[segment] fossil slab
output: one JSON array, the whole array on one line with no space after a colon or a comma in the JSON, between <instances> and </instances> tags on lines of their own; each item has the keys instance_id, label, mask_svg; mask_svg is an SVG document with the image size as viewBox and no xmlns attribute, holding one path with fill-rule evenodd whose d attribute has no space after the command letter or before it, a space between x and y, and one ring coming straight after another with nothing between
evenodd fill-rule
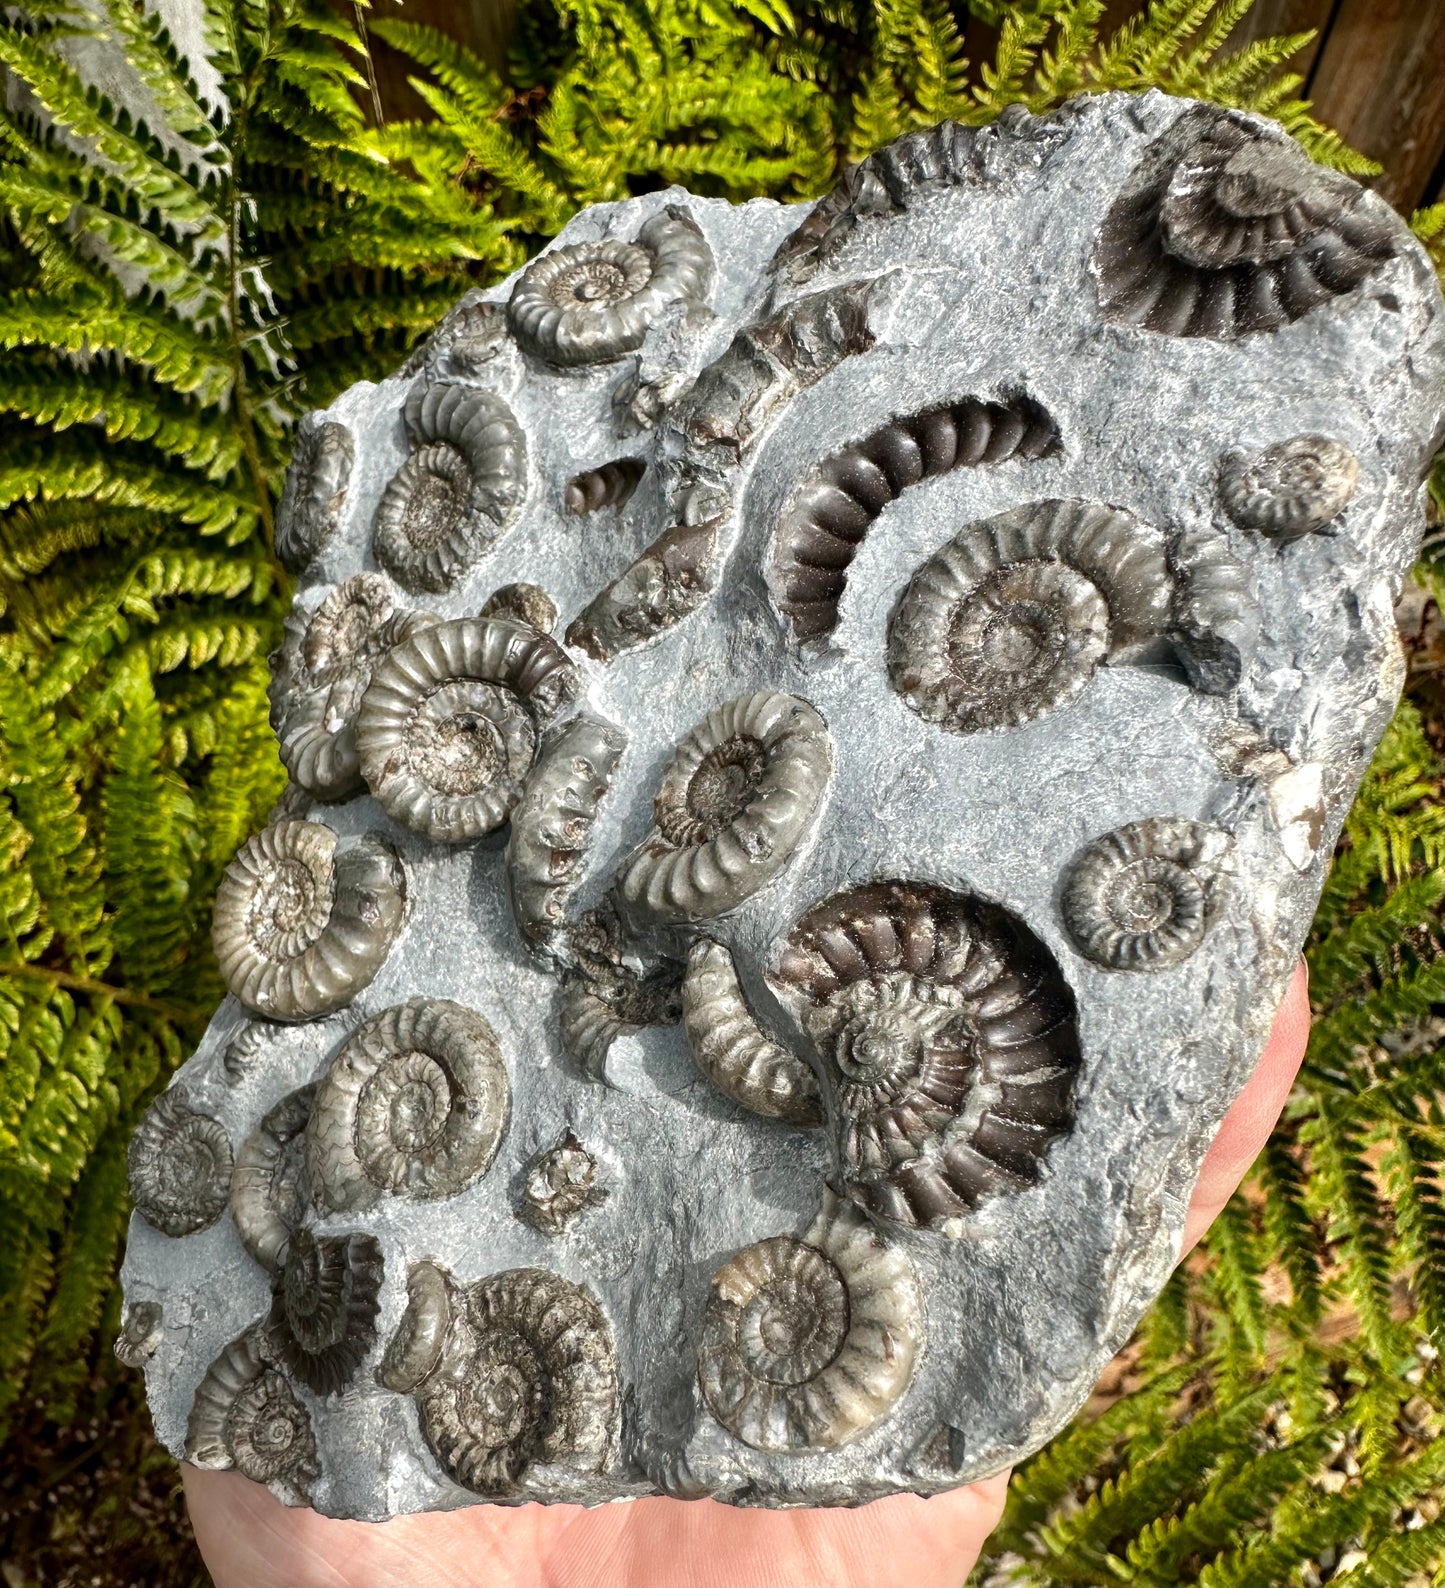
<instances>
[{"instance_id":1,"label":"fossil slab","mask_svg":"<svg viewBox=\"0 0 1445 1588\"><path fill-rule=\"evenodd\" d=\"M135 1137L122 1356L145 1369L158 1434L177 1455L263 1480L288 1501L363 1519L487 1500L599 1501L657 1492L755 1505L844 1504L975 1480L1036 1448L1069 1419L1169 1273L1202 1153L1256 1060L1313 910L1343 815L1402 681L1391 605L1414 554L1445 362L1440 299L1427 260L1381 201L1310 163L1270 123L1157 95L1082 99L1052 117L917 134L863 163L815 206L728 205L673 190L587 211L515 279L465 298L395 378L354 388L302 429L276 538L300 577L273 683L273 717L292 785L271 824L238 854L217 901L215 948L234 995Z\"/></svg>"}]
</instances>

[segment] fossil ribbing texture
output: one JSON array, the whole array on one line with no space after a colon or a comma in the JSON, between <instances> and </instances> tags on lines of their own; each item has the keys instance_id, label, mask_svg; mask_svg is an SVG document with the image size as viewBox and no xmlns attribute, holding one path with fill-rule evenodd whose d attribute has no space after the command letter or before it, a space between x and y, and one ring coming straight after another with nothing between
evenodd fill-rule
<instances>
[{"instance_id":1,"label":"fossil ribbing texture","mask_svg":"<svg viewBox=\"0 0 1445 1588\"><path fill-rule=\"evenodd\" d=\"M1392 602L1415 554L1445 372L1445 316L1427 259L1389 208L1256 118L1156 95L1084 98L1049 116L914 134L867 160L815 206L729 205L673 190L585 211L523 272L461 301L393 379L355 387L300 429L275 541L299 579L272 685L273 722L292 783L268 827L240 850L216 899L214 945L233 996L135 1136L122 1358L145 1372L158 1435L178 1456L259 1479L288 1502L360 1519L480 1502L599 1502L654 1492L756 1505L847 1504L968 1483L1032 1452L1066 1423L1170 1273L1202 1154L1256 1062L1312 914L1345 812L1402 681Z\"/></svg>"}]
</instances>

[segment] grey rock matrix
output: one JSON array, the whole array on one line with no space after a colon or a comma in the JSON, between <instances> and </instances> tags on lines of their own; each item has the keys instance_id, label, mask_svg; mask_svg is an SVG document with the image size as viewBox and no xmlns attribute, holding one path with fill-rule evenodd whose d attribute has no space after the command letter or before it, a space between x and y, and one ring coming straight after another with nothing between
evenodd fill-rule
<instances>
[{"instance_id":1,"label":"grey rock matrix","mask_svg":"<svg viewBox=\"0 0 1445 1588\"><path fill-rule=\"evenodd\" d=\"M396 378L355 388L303 426L278 521L278 547L301 574L273 684L273 723L293 783L270 825L237 854L216 902L215 946L233 995L134 1139L123 1356L144 1368L159 1436L179 1457L240 1472L327 1514L368 1518L488 1500L597 1502L655 1492L757 1505L847 1504L974 1481L1037 1448L1069 1419L1170 1272L1202 1154L1257 1059L1310 919L1342 818L1402 682L1391 604L1414 556L1445 371L1440 299L1426 258L1381 201L1310 163L1271 123L1161 96L1103 96L977 130L945 125L874 155L814 207L708 202L674 190L587 211L516 278L465 298Z\"/></svg>"}]
</instances>

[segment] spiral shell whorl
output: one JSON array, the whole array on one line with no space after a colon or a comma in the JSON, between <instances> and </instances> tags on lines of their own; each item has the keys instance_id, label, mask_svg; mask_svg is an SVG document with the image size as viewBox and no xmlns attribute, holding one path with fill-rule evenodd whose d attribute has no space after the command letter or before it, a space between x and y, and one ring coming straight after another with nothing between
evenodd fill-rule
<instances>
[{"instance_id":1,"label":"spiral shell whorl","mask_svg":"<svg viewBox=\"0 0 1445 1588\"><path fill-rule=\"evenodd\" d=\"M316 1445L310 1417L284 1376L263 1359L257 1331L251 1330L227 1347L210 1366L197 1391L187 1425L185 1458L195 1465L215 1470L235 1469L250 1480L268 1485L288 1504L308 1503L311 1484L319 1474Z\"/></svg>"},{"instance_id":2,"label":"spiral shell whorl","mask_svg":"<svg viewBox=\"0 0 1445 1588\"><path fill-rule=\"evenodd\" d=\"M1274 444L1252 455L1232 453L1222 459L1219 484L1221 500L1232 521L1241 526L1285 542L1323 529L1336 520L1353 499L1358 485L1359 465L1356 456L1345 444L1322 435L1300 435Z\"/></svg>"},{"instance_id":3,"label":"spiral shell whorl","mask_svg":"<svg viewBox=\"0 0 1445 1588\"><path fill-rule=\"evenodd\" d=\"M132 1136L128 1150L128 1181L134 1206L152 1226L175 1238L192 1234L211 1225L225 1209L232 1166L232 1148L224 1127L216 1119L188 1107L183 1094L174 1088L159 1095Z\"/></svg>"},{"instance_id":4,"label":"spiral shell whorl","mask_svg":"<svg viewBox=\"0 0 1445 1588\"><path fill-rule=\"evenodd\" d=\"M296 429L292 460L275 517L275 544L277 556L291 569L303 568L321 550L336 527L346 495L355 456L355 442L349 429L341 423L321 420L315 413L306 415Z\"/></svg>"},{"instance_id":5,"label":"spiral shell whorl","mask_svg":"<svg viewBox=\"0 0 1445 1588\"><path fill-rule=\"evenodd\" d=\"M331 1396L345 1388L374 1344L384 1261L377 1238L365 1233L318 1237L303 1227L292 1234L273 1278L273 1300L265 1331L268 1347L291 1373L319 1395Z\"/></svg>"},{"instance_id":6,"label":"spiral shell whorl","mask_svg":"<svg viewBox=\"0 0 1445 1588\"><path fill-rule=\"evenodd\" d=\"M268 1111L237 1153L230 1186L231 1215L247 1253L269 1270L275 1267L293 1231L300 1225L310 1200L304 1134L314 1102L315 1086L310 1084L286 1095Z\"/></svg>"},{"instance_id":7,"label":"spiral shell whorl","mask_svg":"<svg viewBox=\"0 0 1445 1588\"><path fill-rule=\"evenodd\" d=\"M399 1393L410 1393L418 1389L439 1365L452 1321L453 1306L452 1293L446 1272L433 1262L423 1260L410 1266L407 1277L408 1303L397 1329L387 1347L377 1371L378 1383Z\"/></svg>"}]
</instances>

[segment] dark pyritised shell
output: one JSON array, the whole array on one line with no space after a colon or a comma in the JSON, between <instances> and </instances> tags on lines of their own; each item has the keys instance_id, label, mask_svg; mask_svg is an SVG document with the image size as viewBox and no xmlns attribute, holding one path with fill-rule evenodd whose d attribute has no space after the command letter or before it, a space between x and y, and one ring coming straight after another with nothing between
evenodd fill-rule
<instances>
[{"instance_id":1,"label":"dark pyritised shell","mask_svg":"<svg viewBox=\"0 0 1445 1588\"><path fill-rule=\"evenodd\" d=\"M382 1251L376 1237L361 1233L319 1237L303 1227L292 1234L273 1280L273 1302L266 1326L267 1347L292 1374L319 1395L331 1396L345 1388L375 1342L379 1292L383 1277Z\"/></svg>"},{"instance_id":2,"label":"dark pyritised shell","mask_svg":"<svg viewBox=\"0 0 1445 1588\"><path fill-rule=\"evenodd\" d=\"M504 305L484 300L480 292L475 290L466 294L446 313L428 338L412 354L400 371L402 376L410 378L423 373L432 380L467 380L482 376L508 344Z\"/></svg>"},{"instance_id":3,"label":"dark pyritised shell","mask_svg":"<svg viewBox=\"0 0 1445 1588\"><path fill-rule=\"evenodd\" d=\"M388 955L404 917L406 880L401 861L389 844L374 834L339 849L336 834L322 824L281 819L243 845L226 870L218 891L212 932L216 956L230 991L250 1010L272 1020L305 1021L340 1009L372 980Z\"/></svg>"},{"instance_id":4,"label":"dark pyritised shell","mask_svg":"<svg viewBox=\"0 0 1445 1588\"><path fill-rule=\"evenodd\" d=\"M417 1389L439 1365L451 1325L453 1306L452 1292L446 1271L431 1261L424 1260L410 1266L407 1277L408 1303L397 1329L387 1347L377 1371L378 1383L399 1393L410 1393Z\"/></svg>"},{"instance_id":5,"label":"dark pyritised shell","mask_svg":"<svg viewBox=\"0 0 1445 1588\"><path fill-rule=\"evenodd\" d=\"M788 936L773 981L792 1004L823 1061L844 1191L874 1215L959 1236L962 1218L988 1197L1024 1188L1042 1178L1048 1148L1074 1125L1074 1084L1081 1060L1073 997L1049 951L1021 922L999 907L931 885L884 882L857 887L824 900L805 913Z\"/></svg>"},{"instance_id":6,"label":"dark pyritised shell","mask_svg":"<svg viewBox=\"0 0 1445 1588\"><path fill-rule=\"evenodd\" d=\"M415 999L370 1018L338 1051L319 1085L307 1131L307 1160L312 1194L321 1205L333 1210L365 1209L387 1192L424 1200L454 1196L476 1181L490 1166L510 1119L510 1084L493 1028L481 1015L452 1001Z\"/></svg>"},{"instance_id":7,"label":"dark pyritised shell","mask_svg":"<svg viewBox=\"0 0 1445 1588\"><path fill-rule=\"evenodd\" d=\"M915 572L889 623L887 662L892 685L917 714L958 734L1012 727L1042 716L1080 694L1100 663L1148 653L1168 630L1172 587L1161 534L1120 509L1093 502L1052 500L1034 503L967 526Z\"/></svg>"},{"instance_id":8,"label":"dark pyritised shell","mask_svg":"<svg viewBox=\"0 0 1445 1588\"><path fill-rule=\"evenodd\" d=\"M910 1261L857 1211L826 1193L823 1211L803 1241L786 1235L763 1240L736 1253L714 1275L699 1348L699 1382L705 1400L716 1419L747 1444L762 1450L783 1453L835 1449L856 1439L888 1415L907 1390L925 1334L924 1300Z\"/></svg>"},{"instance_id":9,"label":"dark pyritised shell","mask_svg":"<svg viewBox=\"0 0 1445 1588\"><path fill-rule=\"evenodd\" d=\"M485 619L495 617L526 624L541 633L548 634L554 629L558 616L556 604L543 588L535 584L520 582L501 587L492 593L479 609L478 616Z\"/></svg>"},{"instance_id":10,"label":"dark pyritised shell","mask_svg":"<svg viewBox=\"0 0 1445 1588\"><path fill-rule=\"evenodd\" d=\"M402 413L410 451L379 500L373 526L373 548L379 562L409 591L445 591L491 547L526 490L526 440L508 405L496 394L461 383L420 381L413 385Z\"/></svg>"},{"instance_id":11,"label":"dark pyritised shell","mask_svg":"<svg viewBox=\"0 0 1445 1588\"><path fill-rule=\"evenodd\" d=\"M275 545L277 554L290 569L301 569L320 551L338 523L353 467L355 446L350 430L341 423L322 420L318 413L307 414L296 429L292 460L275 516Z\"/></svg>"},{"instance_id":12,"label":"dark pyritised shell","mask_svg":"<svg viewBox=\"0 0 1445 1588\"><path fill-rule=\"evenodd\" d=\"M1029 461L1052 455L1059 450L1058 430L1052 418L1035 402L1025 397L994 403L971 397L895 420L825 460L802 485L779 523L774 546L773 584L779 609L790 622L793 639L803 641L831 633L837 624L849 568L872 525L887 504L920 481L958 469L990 465L1016 458Z\"/></svg>"},{"instance_id":13,"label":"dark pyritised shell","mask_svg":"<svg viewBox=\"0 0 1445 1588\"><path fill-rule=\"evenodd\" d=\"M243 1080L283 1028L272 1022L251 1019L244 1021L224 1049L221 1062L223 1073L228 1084L234 1085Z\"/></svg>"},{"instance_id":14,"label":"dark pyritised shell","mask_svg":"<svg viewBox=\"0 0 1445 1588\"><path fill-rule=\"evenodd\" d=\"M214 1118L191 1109L178 1089L160 1094L132 1136L128 1151L128 1179L134 1207L152 1226L173 1237L187 1236L213 1224L226 1207L232 1164L232 1148L224 1127Z\"/></svg>"},{"instance_id":15,"label":"dark pyritised shell","mask_svg":"<svg viewBox=\"0 0 1445 1588\"><path fill-rule=\"evenodd\" d=\"M310 1202L304 1135L314 1102L315 1085L308 1085L287 1094L265 1114L236 1155L230 1190L231 1213L241 1241L251 1256L268 1269L274 1269L293 1231L300 1226Z\"/></svg>"},{"instance_id":16,"label":"dark pyritised shell","mask_svg":"<svg viewBox=\"0 0 1445 1588\"><path fill-rule=\"evenodd\" d=\"M1356 494L1360 468L1354 452L1342 442L1310 433L1279 442L1252 454L1228 453L1221 462L1219 481L1220 497L1230 518L1242 527L1285 541L1325 529L1344 511Z\"/></svg>"},{"instance_id":17,"label":"dark pyritised shell","mask_svg":"<svg viewBox=\"0 0 1445 1588\"><path fill-rule=\"evenodd\" d=\"M532 263L513 289L507 317L517 341L529 352L553 365L572 367L613 360L640 347L652 322L674 302L705 306L714 275L713 256L699 228L684 208L670 204L643 225L634 244L612 239L554 247Z\"/></svg>"},{"instance_id":18,"label":"dark pyritised shell","mask_svg":"<svg viewBox=\"0 0 1445 1588\"><path fill-rule=\"evenodd\" d=\"M685 523L667 528L626 570L600 592L572 622L565 632L566 643L604 663L659 636L698 608L710 593L718 546L719 518L697 524Z\"/></svg>"},{"instance_id":19,"label":"dark pyritised shell","mask_svg":"<svg viewBox=\"0 0 1445 1588\"><path fill-rule=\"evenodd\" d=\"M1249 333L1276 330L1335 297L1353 290L1395 253L1391 219L1369 203L1356 182L1312 163L1299 146L1278 132L1256 128L1228 112L1199 107L1186 112L1156 144L1106 218L1096 250L1101 307L1107 318L1165 334L1230 339Z\"/></svg>"},{"instance_id":20,"label":"dark pyritised shell","mask_svg":"<svg viewBox=\"0 0 1445 1588\"><path fill-rule=\"evenodd\" d=\"M608 507L621 507L632 497L646 470L646 461L636 458L621 458L576 476L567 484L564 494L564 506L567 513L573 515L586 515Z\"/></svg>"},{"instance_id":21,"label":"dark pyritised shell","mask_svg":"<svg viewBox=\"0 0 1445 1588\"><path fill-rule=\"evenodd\" d=\"M1223 534L1190 530L1176 539L1170 547L1169 561L1174 580L1169 639L1193 686L1204 693L1225 694L1235 689L1246 675L1258 647L1262 618L1246 566L1233 556Z\"/></svg>"},{"instance_id":22,"label":"dark pyritised shell","mask_svg":"<svg viewBox=\"0 0 1445 1588\"><path fill-rule=\"evenodd\" d=\"M164 1335L162 1309L158 1303L146 1300L127 1304L120 1333L113 1343L114 1355L125 1365L134 1368L142 1368L158 1349Z\"/></svg>"},{"instance_id":23,"label":"dark pyritised shell","mask_svg":"<svg viewBox=\"0 0 1445 1588\"><path fill-rule=\"evenodd\" d=\"M1074 864L1065 882L1061 904L1065 923L1080 952L1109 969L1153 972L1179 965L1195 952L1224 903L1230 839L1221 829L1179 818L1152 818L1116 829L1091 842Z\"/></svg>"},{"instance_id":24,"label":"dark pyritised shell","mask_svg":"<svg viewBox=\"0 0 1445 1588\"><path fill-rule=\"evenodd\" d=\"M607 1189L600 1185L597 1162L570 1128L555 1146L534 1156L526 1167L523 1195L517 1216L545 1235L558 1236L586 1209L600 1205L606 1199Z\"/></svg>"},{"instance_id":25,"label":"dark pyritised shell","mask_svg":"<svg viewBox=\"0 0 1445 1588\"><path fill-rule=\"evenodd\" d=\"M448 1476L472 1492L496 1499L520 1494L529 1469L538 1464L563 1466L584 1474L599 1474L614 1459L619 1436L620 1398L616 1356L608 1320L589 1290L542 1269L522 1268L495 1274L468 1287L465 1318L454 1325L440 1366L417 1391L423 1433Z\"/></svg>"},{"instance_id":26,"label":"dark pyritised shell","mask_svg":"<svg viewBox=\"0 0 1445 1588\"><path fill-rule=\"evenodd\" d=\"M676 922L710 919L736 907L779 875L803 838L820 807L832 767L831 745L823 720L807 702L782 692L759 691L719 705L681 741L653 802L656 828L623 868L617 885L626 910L637 919Z\"/></svg>"},{"instance_id":27,"label":"dark pyritised shell","mask_svg":"<svg viewBox=\"0 0 1445 1588\"><path fill-rule=\"evenodd\" d=\"M356 738L362 773L370 790L393 819L437 841L458 842L491 832L507 819L534 758L540 728L579 688L575 666L555 642L528 625L494 617L450 621L425 629L392 649L374 671L357 716Z\"/></svg>"}]
</instances>

